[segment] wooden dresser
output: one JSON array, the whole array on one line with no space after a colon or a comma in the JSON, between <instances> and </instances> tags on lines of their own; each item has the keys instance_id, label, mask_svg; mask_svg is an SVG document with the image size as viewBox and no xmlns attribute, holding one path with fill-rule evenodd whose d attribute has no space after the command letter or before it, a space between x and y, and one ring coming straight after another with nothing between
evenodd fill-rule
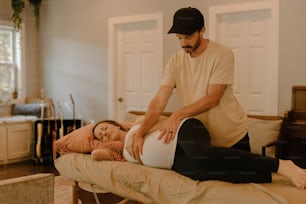
<instances>
[{"instance_id":1,"label":"wooden dresser","mask_svg":"<svg viewBox=\"0 0 306 204\"><path fill-rule=\"evenodd\" d=\"M293 160L296 164L306 169L306 86L294 86L292 89L292 108L289 112L285 113L283 125L280 136L279 144L277 150L277 156L280 158Z\"/></svg>"}]
</instances>

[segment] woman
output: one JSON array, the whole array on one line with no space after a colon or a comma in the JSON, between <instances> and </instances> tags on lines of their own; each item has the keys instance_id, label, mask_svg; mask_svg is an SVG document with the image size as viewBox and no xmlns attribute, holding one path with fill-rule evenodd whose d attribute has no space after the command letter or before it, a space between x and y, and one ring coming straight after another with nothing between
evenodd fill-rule
<instances>
[{"instance_id":1,"label":"woman","mask_svg":"<svg viewBox=\"0 0 306 204\"><path fill-rule=\"evenodd\" d=\"M276 172L286 177L298 188L304 189L306 185L306 172L289 160L276 159L230 148L210 146L210 139L208 131L205 127L199 120L192 118L188 118L182 121L177 132L175 139L169 143L164 143L158 138L160 134L159 128L166 118L161 118L146 135L141 160L144 165L154 167L171 169L181 174L196 180L219 180L237 183L245 183L250 182L263 183L272 182L271 172ZM108 120L97 123L93 128L94 136L99 140L104 142L119 141L123 142L123 149L97 149L91 152L92 158L96 160L113 160L137 162L129 152L132 152L130 145L133 137L140 125L127 123L121 124L115 121Z\"/></svg>"}]
</instances>

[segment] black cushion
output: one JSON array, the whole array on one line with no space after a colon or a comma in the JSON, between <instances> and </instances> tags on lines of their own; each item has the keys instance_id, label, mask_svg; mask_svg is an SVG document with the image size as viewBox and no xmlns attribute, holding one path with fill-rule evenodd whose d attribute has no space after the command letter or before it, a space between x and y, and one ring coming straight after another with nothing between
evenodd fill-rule
<instances>
[{"instance_id":1,"label":"black cushion","mask_svg":"<svg viewBox=\"0 0 306 204\"><path fill-rule=\"evenodd\" d=\"M31 115L36 116L40 118L41 116L41 104L37 103L38 104L31 103L27 104L14 104L12 114L15 115Z\"/></svg>"}]
</instances>

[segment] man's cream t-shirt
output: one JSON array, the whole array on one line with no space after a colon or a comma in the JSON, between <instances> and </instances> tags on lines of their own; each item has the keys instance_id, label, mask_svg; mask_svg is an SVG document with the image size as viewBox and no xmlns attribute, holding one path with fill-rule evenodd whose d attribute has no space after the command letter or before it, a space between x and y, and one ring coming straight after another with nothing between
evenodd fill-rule
<instances>
[{"instance_id":1,"label":"man's cream t-shirt","mask_svg":"<svg viewBox=\"0 0 306 204\"><path fill-rule=\"evenodd\" d=\"M161 85L170 86L175 88L181 100L183 105L188 105L196 101L200 98L207 94L209 84L226 84L227 86L222 97L218 105L201 114L196 117L202 121L206 126L210 133L212 145L230 147L242 139L247 132L247 118L243 109L237 100L233 93L234 71L234 59L232 51L224 46L213 41L209 41L207 48L200 56L192 58L189 54L182 50L179 51L171 58L166 66L164 76Z\"/></svg>"}]
</instances>

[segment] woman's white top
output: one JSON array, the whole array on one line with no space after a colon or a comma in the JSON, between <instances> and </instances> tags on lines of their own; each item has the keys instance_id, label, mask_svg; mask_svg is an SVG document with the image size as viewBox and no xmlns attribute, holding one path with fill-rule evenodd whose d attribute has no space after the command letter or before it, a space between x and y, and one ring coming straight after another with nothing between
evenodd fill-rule
<instances>
[{"instance_id":1,"label":"woman's white top","mask_svg":"<svg viewBox=\"0 0 306 204\"><path fill-rule=\"evenodd\" d=\"M144 165L158 168L162 168L171 169L172 165L173 165L176 147L177 141L177 134L175 137L172 141L168 143L164 143L163 139L158 140L159 134L160 136L161 131L157 130L146 135L145 138L143 148L143 154L139 156ZM126 136L124 146L123 155L126 160L130 162L138 163L138 161L133 158L128 152L126 149L126 145L127 145L129 140L132 139L132 135L136 132L140 125L134 125L128 132Z\"/></svg>"}]
</instances>

